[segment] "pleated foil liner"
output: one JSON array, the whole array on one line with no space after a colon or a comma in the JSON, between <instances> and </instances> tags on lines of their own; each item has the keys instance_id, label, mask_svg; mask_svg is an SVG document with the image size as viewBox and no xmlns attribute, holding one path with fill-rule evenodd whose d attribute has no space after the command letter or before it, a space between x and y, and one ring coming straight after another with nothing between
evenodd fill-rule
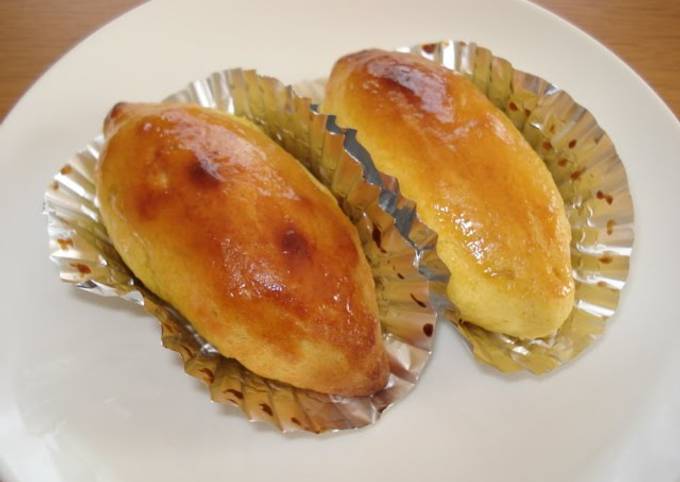
<instances>
[{"instance_id":1,"label":"pleated foil liner","mask_svg":"<svg viewBox=\"0 0 680 482\"><path fill-rule=\"evenodd\" d=\"M537 374L548 372L574 358L603 333L607 319L615 313L621 292L627 279L634 237L632 200L624 167L611 140L588 111L557 86L535 75L516 70L507 60L497 57L489 50L472 43L447 40L395 49L421 56L469 77L486 96L509 117L543 160L551 173L563 198L572 230L571 253L576 292L573 310L561 328L552 336L527 340L489 331L456 317L450 320L465 339L478 359L504 372L512 372L525 369ZM320 104L323 100L325 79L297 83L295 90Z\"/></svg>"},{"instance_id":2,"label":"pleated foil liner","mask_svg":"<svg viewBox=\"0 0 680 482\"><path fill-rule=\"evenodd\" d=\"M343 210L355 224L374 274L385 348L389 357L391 372L385 388L368 397L340 397L296 388L255 374L233 359L226 358L196 333L189 322L143 286L126 266L114 248L101 221L95 190L93 174L103 147L103 139L100 135L60 169L45 193L44 209L47 216L51 258L58 266L61 279L89 292L105 296L117 296L142 306L161 323L163 345L181 355L185 371L207 384L213 401L239 407L249 420L269 423L284 432L301 431L320 432L359 428L376 422L384 411L412 390L431 355L432 339L438 320L449 307L445 294L449 273L435 254L436 235L420 222L410 209L388 210L384 206L407 206L398 193L384 188L390 179L375 170L351 131L338 128L332 118L318 113L310 100L299 96L276 80L250 71L235 69L216 73L167 98L166 102L190 102L244 116L259 125L265 132L306 165L334 194Z\"/></svg>"}]
</instances>

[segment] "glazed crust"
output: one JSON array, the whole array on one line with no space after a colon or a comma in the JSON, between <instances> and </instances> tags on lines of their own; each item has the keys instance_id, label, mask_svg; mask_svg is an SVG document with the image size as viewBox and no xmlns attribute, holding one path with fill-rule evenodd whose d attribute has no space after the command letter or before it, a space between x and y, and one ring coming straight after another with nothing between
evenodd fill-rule
<instances>
[{"instance_id":1,"label":"glazed crust","mask_svg":"<svg viewBox=\"0 0 680 482\"><path fill-rule=\"evenodd\" d=\"M183 314L197 331L225 356L232 357L261 376L320 392L353 396L368 395L385 386L389 370L381 336L373 278L354 226L339 208L333 196L308 173L302 165L250 122L213 110L190 105L146 104L117 104L105 121L106 146L97 170L97 190L103 221L118 252L137 277L151 290Z\"/></svg>"},{"instance_id":2,"label":"glazed crust","mask_svg":"<svg viewBox=\"0 0 680 482\"><path fill-rule=\"evenodd\" d=\"M418 215L439 234L437 252L452 273L447 293L466 320L490 330L524 338L540 337L554 332L570 313L575 298L570 259L570 228L559 192L546 166L507 117L499 110L465 77L435 63L412 54L368 50L342 57L335 65L327 85L323 111L337 115L339 124L357 129L359 141L369 150L378 169L398 178L403 195L417 202Z\"/></svg>"}]
</instances>

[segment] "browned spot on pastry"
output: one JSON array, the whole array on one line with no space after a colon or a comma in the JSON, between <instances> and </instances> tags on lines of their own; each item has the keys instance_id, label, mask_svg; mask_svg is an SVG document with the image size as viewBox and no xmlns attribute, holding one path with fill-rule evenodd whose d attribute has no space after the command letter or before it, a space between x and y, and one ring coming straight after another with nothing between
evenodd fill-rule
<instances>
[{"instance_id":1,"label":"browned spot on pastry","mask_svg":"<svg viewBox=\"0 0 680 482\"><path fill-rule=\"evenodd\" d=\"M401 273L397 272L397 276L398 278L404 280L402 279L406 279L405 278Z\"/></svg>"},{"instance_id":2,"label":"browned spot on pastry","mask_svg":"<svg viewBox=\"0 0 680 482\"><path fill-rule=\"evenodd\" d=\"M579 179L585 170L584 168L580 169L579 169L572 172L570 176L571 180L575 181Z\"/></svg>"},{"instance_id":3,"label":"browned spot on pastry","mask_svg":"<svg viewBox=\"0 0 680 482\"><path fill-rule=\"evenodd\" d=\"M518 109L517 105L513 102L509 102L508 106L511 111L517 111Z\"/></svg>"},{"instance_id":4,"label":"browned spot on pastry","mask_svg":"<svg viewBox=\"0 0 680 482\"><path fill-rule=\"evenodd\" d=\"M375 227L374 225L372 232L372 238L375 243L380 250L381 252L385 253L386 251L382 246L382 236L381 232L376 225Z\"/></svg>"},{"instance_id":5,"label":"browned spot on pastry","mask_svg":"<svg viewBox=\"0 0 680 482\"><path fill-rule=\"evenodd\" d=\"M615 222L613 219L609 219L606 224L606 231L608 235L611 235L613 233L613 229L615 224Z\"/></svg>"},{"instance_id":6,"label":"browned spot on pastry","mask_svg":"<svg viewBox=\"0 0 680 482\"><path fill-rule=\"evenodd\" d=\"M423 65L418 62L410 65L397 62L387 56L376 56L371 59L371 51L366 51L369 56L368 61L365 65L367 74L372 78L372 86L390 93L389 98L397 104L408 105L415 109L425 109L427 113L421 122L431 123L448 124L455 116L453 107L454 103L449 94L447 84L442 74L449 71L442 66L436 78L430 76ZM400 99L395 101L394 95ZM425 62L424 58L419 61Z\"/></svg>"},{"instance_id":7,"label":"browned spot on pastry","mask_svg":"<svg viewBox=\"0 0 680 482\"><path fill-rule=\"evenodd\" d=\"M71 263L71 266L78 270L80 274L84 274L83 275L91 273L91 269L86 265L81 263Z\"/></svg>"},{"instance_id":8,"label":"browned spot on pastry","mask_svg":"<svg viewBox=\"0 0 680 482\"><path fill-rule=\"evenodd\" d=\"M577 142L577 140L576 139L572 139L568 144L568 146L571 150L572 149L576 146Z\"/></svg>"},{"instance_id":9,"label":"browned spot on pastry","mask_svg":"<svg viewBox=\"0 0 680 482\"><path fill-rule=\"evenodd\" d=\"M299 426L301 426L302 425L300 421L295 417L291 417L291 422Z\"/></svg>"},{"instance_id":10,"label":"browned spot on pastry","mask_svg":"<svg viewBox=\"0 0 680 482\"><path fill-rule=\"evenodd\" d=\"M59 189L59 183L56 181L52 181L51 186L52 189L56 191L57 190Z\"/></svg>"},{"instance_id":11,"label":"browned spot on pastry","mask_svg":"<svg viewBox=\"0 0 680 482\"><path fill-rule=\"evenodd\" d=\"M598 190L596 194L597 199L604 200L609 204L611 205L613 202L613 196L610 195L605 193L600 190Z\"/></svg>"},{"instance_id":12,"label":"browned spot on pastry","mask_svg":"<svg viewBox=\"0 0 680 482\"><path fill-rule=\"evenodd\" d=\"M228 401L234 404L234 405L238 405L238 402L232 399L227 399L227 401Z\"/></svg>"},{"instance_id":13,"label":"browned spot on pastry","mask_svg":"<svg viewBox=\"0 0 680 482\"><path fill-rule=\"evenodd\" d=\"M598 287L608 287L608 284L606 282L602 281L598 281L597 284Z\"/></svg>"},{"instance_id":14,"label":"browned spot on pastry","mask_svg":"<svg viewBox=\"0 0 680 482\"><path fill-rule=\"evenodd\" d=\"M424 302L418 299L411 293L410 296L413 301L420 306L424 308L428 307L427 306Z\"/></svg>"},{"instance_id":15,"label":"browned spot on pastry","mask_svg":"<svg viewBox=\"0 0 680 482\"><path fill-rule=\"evenodd\" d=\"M274 415L273 414L273 412L271 408L268 404L264 403L261 403L260 406L261 410L270 416Z\"/></svg>"},{"instance_id":16,"label":"browned spot on pastry","mask_svg":"<svg viewBox=\"0 0 680 482\"><path fill-rule=\"evenodd\" d=\"M307 239L294 227L289 225L282 234L280 238L280 247L283 254L287 256L301 258L310 258L310 248Z\"/></svg>"},{"instance_id":17,"label":"browned spot on pastry","mask_svg":"<svg viewBox=\"0 0 680 482\"><path fill-rule=\"evenodd\" d=\"M431 323L428 323L423 326L423 331L426 336L431 337L433 334L434 327L433 326Z\"/></svg>"},{"instance_id":18,"label":"browned spot on pastry","mask_svg":"<svg viewBox=\"0 0 680 482\"><path fill-rule=\"evenodd\" d=\"M168 196L165 192L154 189L149 186L144 186L144 188L139 190L135 200L135 208L138 215L141 220L149 221L153 219L158 215L160 210L167 200Z\"/></svg>"},{"instance_id":19,"label":"browned spot on pastry","mask_svg":"<svg viewBox=\"0 0 680 482\"><path fill-rule=\"evenodd\" d=\"M73 246L73 240L69 238L57 238L57 242L62 250L65 250Z\"/></svg>"},{"instance_id":20,"label":"browned spot on pastry","mask_svg":"<svg viewBox=\"0 0 680 482\"><path fill-rule=\"evenodd\" d=\"M121 115L127 103L125 102L117 102L113 107L109 113L108 116L111 120L115 119Z\"/></svg>"},{"instance_id":21,"label":"browned spot on pastry","mask_svg":"<svg viewBox=\"0 0 680 482\"><path fill-rule=\"evenodd\" d=\"M558 165L562 167L566 166L568 162L569 161L565 158L561 158L558 162Z\"/></svg>"},{"instance_id":22,"label":"browned spot on pastry","mask_svg":"<svg viewBox=\"0 0 680 482\"><path fill-rule=\"evenodd\" d=\"M227 392L232 394L239 399L242 400L244 397L242 392L238 390L232 388L225 390L225 393L228 393Z\"/></svg>"},{"instance_id":23,"label":"browned spot on pastry","mask_svg":"<svg viewBox=\"0 0 680 482\"><path fill-rule=\"evenodd\" d=\"M555 130L555 125L554 124L550 126L552 127L550 127L549 132L554 134Z\"/></svg>"},{"instance_id":24,"label":"browned spot on pastry","mask_svg":"<svg viewBox=\"0 0 680 482\"><path fill-rule=\"evenodd\" d=\"M608 264L612 262L613 260L614 259L610 256L606 255L599 258L599 261L604 264Z\"/></svg>"},{"instance_id":25,"label":"browned spot on pastry","mask_svg":"<svg viewBox=\"0 0 680 482\"><path fill-rule=\"evenodd\" d=\"M68 165L66 165L61 168L60 173L63 175L67 175L73 171L72 166Z\"/></svg>"},{"instance_id":26,"label":"browned spot on pastry","mask_svg":"<svg viewBox=\"0 0 680 482\"><path fill-rule=\"evenodd\" d=\"M214 188L219 186L223 182L219 172L219 165L206 157L196 157L194 162L189 163L188 173L190 180L197 186L203 188Z\"/></svg>"},{"instance_id":27,"label":"browned spot on pastry","mask_svg":"<svg viewBox=\"0 0 680 482\"><path fill-rule=\"evenodd\" d=\"M531 111L528 109L526 108L525 107L524 112L527 117L531 115Z\"/></svg>"},{"instance_id":28,"label":"browned spot on pastry","mask_svg":"<svg viewBox=\"0 0 680 482\"><path fill-rule=\"evenodd\" d=\"M542 145L542 147L546 150L551 150L552 148L552 144L548 141L544 141Z\"/></svg>"},{"instance_id":29,"label":"browned spot on pastry","mask_svg":"<svg viewBox=\"0 0 680 482\"><path fill-rule=\"evenodd\" d=\"M431 54L432 53L436 50L436 47L437 45L433 43L429 44L426 44L422 46L422 50L427 53Z\"/></svg>"},{"instance_id":30,"label":"browned spot on pastry","mask_svg":"<svg viewBox=\"0 0 680 482\"><path fill-rule=\"evenodd\" d=\"M206 368L200 368L202 369L197 370L205 376L205 381L209 383L210 384L212 384L214 380L214 375L213 373L210 369Z\"/></svg>"}]
</instances>

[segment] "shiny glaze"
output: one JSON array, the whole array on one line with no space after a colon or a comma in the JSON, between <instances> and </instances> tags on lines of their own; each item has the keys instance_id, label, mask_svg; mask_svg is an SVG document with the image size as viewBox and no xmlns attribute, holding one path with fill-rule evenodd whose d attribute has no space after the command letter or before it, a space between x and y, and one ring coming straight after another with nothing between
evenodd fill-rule
<instances>
[{"instance_id":1,"label":"shiny glaze","mask_svg":"<svg viewBox=\"0 0 680 482\"><path fill-rule=\"evenodd\" d=\"M171 272L157 273L158 279L143 280L162 297L181 308L203 336L220 348L220 342L212 333L222 333L231 320L215 315L214 310L241 314L247 321L247 331L280 357L293 362L301 356L301 343L323 342L340 351L348 360L364 360L381 344L372 275L358 243L358 237L352 225L339 208L335 199L304 170L303 166L252 125L232 117L191 106L124 105L115 107L104 125L108 143L100 169L101 193L115 211L149 247L148 257L154 257L152 244L160 242L168 252L180 257L203 282L213 305L185 299L172 288Z\"/></svg>"},{"instance_id":2,"label":"shiny glaze","mask_svg":"<svg viewBox=\"0 0 680 482\"><path fill-rule=\"evenodd\" d=\"M507 118L499 111L464 77L434 63L412 55L370 50L347 56L338 61L328 85L324 107L328 112L341 113L349 125L358 129L359 140L373 153L378 168L398 177L404 195L418 202L420 217L438 232L454 228L470 261L480 265L486 275L501 284L518 286L529 295L540 295L546 292L558 297L566 296L574 291L568 264L568 226L564 221L562 202L551 181L537 175L537 168L544 169L541 161ZM400 162L380 155L387 151L397 152L414 162ZM385 135L384 125L393 125L392 135Z\"/></svg>"}]
</instances>

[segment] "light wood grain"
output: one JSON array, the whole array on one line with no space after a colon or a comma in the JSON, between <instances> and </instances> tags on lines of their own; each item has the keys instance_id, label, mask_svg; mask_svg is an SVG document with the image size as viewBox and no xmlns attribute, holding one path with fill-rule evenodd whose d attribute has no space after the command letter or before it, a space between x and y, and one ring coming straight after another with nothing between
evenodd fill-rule
<instances>
[{"instance_id":1,"label":"light wood grain","mask_svg":"<svg viewBox=\"0 0 680 482\"><path fill-rule=\"evenodd\" d=\"M138 0L0 0L0 120L4 117L16 102L37 78L64 54L81 40L112 19L142 2Z\"/></svg>"},{"instance_id":2,"label":"light wood grain","mask_svg":"<svg viewBox=\"0 0 680 482\"><path fill-rule=\"evenodd\" d=\"M676 116L680 116L680 0L534 0L537 4L541 5L569 21L594 37L613 51L642 76L659 94L669 106Z\"/></svg>"},{"instance_id":3,"label":"light wood grain","mask_svg":"<svg viewBox=\"0 0 680 482\"><path fill-rule=\"evenodd\" d=\"M140 3L140 0L0 0L0 120L4 117L19 98L46 69L79 41L107 22ZM534 0L539 4L563 17L592 35L615 52L645 78L669 105L676 115L680 115L680 0Z\"/></svg>"}]
</instances>

